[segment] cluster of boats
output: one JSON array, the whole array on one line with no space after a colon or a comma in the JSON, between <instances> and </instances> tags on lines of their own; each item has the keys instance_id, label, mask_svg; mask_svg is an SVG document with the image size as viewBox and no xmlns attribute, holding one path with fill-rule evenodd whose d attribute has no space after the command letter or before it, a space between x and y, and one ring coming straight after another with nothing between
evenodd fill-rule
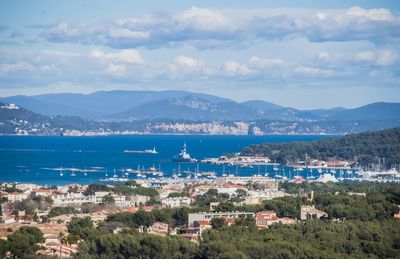
<instances>
[{"instance_id":1,"label":"cluster of boats","mask_svg":"<svg viewBox=\"0 0 400 259\"><path fill-rule=\"evenodd\" d=\"M323 180L342 181L373 181L382 182L393 181L400 182L400 173L394 169L388 170L365 170L350 168L319 168L297 167L290 167L280 166L276 163L270 164L260 164L246 165L246 167L253 168L253 166L258 166L258 172L253 176L263 176L273 178L277 180L288 181L296 181L300 180L315 181ZM105 172L105 178L102 178L101 181L126 181L133 174L135 179L144 179L149 177L154 178L164 178L165 174L161 169L160 164L157 169L154 165L148 168L138 165L137 169L126 168L122 169L114 170L112 175L109 175L106 169L102 167L90 167L90 169L68 168L44 168L50 170L58 170L60 176L64 176L64 172L70 172L70 176L76 176L78 172L86 176L88 173L99 172ZM199 162L191 157L187 150L186 143L183 143L183 148L179 153L172 158L172 161L179 163L177 172L175 169L168 174L168 178L176 179L180 178L193 179L215 179L218 175L213 171L200 172L198 163L195 170L191 171L189 168L183 172L181 169L181 163L190 163ZM124 150L125 153L136 153L159 154L155 147L153 149L137 150ZM228 176L225 169L226 164L222 164L222 177ZM238 167L243 165L235 164L236 170L234 175L238 176ZM241 172L240 175L248 175L250 172ZM272 172L267 170L267 166L272 166ZM263 172L261 172L261 166L263 166ZM228 175L233 175L231 171Z\"/></svg>"}]
</instances>

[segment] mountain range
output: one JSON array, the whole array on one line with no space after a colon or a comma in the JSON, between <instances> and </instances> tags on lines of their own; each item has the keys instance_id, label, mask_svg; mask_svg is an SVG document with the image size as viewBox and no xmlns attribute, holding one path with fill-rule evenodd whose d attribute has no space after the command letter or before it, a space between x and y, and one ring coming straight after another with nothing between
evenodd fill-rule
<instances>
[{"instance_id":1,"label":"mountain range","mask_svg":"<svg viewBox=\"0 0 400 259\"><path fill-rule=\"evenodd\" d=\"M400 103L374 103L352 109L341 108L306 110L300 110L260 100L253 100L239 103L233 100L212 95L182 91L118 91L101 91L88 94L65 93L49 94L30 96L20 95L0 98L2 103L14 103L33 112L45 115L78 116L84 119L107 121L121 121L152 120L156 119L201 121L270 120L307 122L316 121L344 121L367 120L400 120Z\"/></svg>"}]
</instances>

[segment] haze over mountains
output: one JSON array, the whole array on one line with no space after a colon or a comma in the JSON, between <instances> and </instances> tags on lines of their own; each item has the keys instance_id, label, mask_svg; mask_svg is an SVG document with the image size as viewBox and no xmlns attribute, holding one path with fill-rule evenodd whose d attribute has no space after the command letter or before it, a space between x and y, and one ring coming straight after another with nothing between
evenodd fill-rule
<instances>
[{"instance_id":1,"label":"haze over mountains","mask_svg":"<svg viewBox=\"0 0 400 259\"><path fill-rule=\"evenodd\" d=\"M159 119L205 121L266 120L297 121L342 121L365 120L400 120L400 103L373 103L353 109L338 108L328 109L302 110L282 106L264 101L254 100L240 103L226 98L205 94L182 91L101 91L90 94L76 94L70 93L48 94L32 96L15 96L0 98L2 103L14 103L36 113L47 115L78 116L85 119L98 120L146 120Z\"/></svg>"}]
</instances>

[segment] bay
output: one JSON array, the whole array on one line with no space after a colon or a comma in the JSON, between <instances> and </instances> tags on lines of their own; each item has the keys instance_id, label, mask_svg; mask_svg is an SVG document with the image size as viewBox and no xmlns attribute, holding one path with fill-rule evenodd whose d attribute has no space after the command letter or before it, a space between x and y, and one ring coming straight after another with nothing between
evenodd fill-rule
<instances>
[{"instance_id":1,"label":"bay","mask_svg":"<svg viewBox=\"0 0 400 259\"><path fill-rule=\"evenodd\" d=\"M200 159L211 157L217 157L225 153L239 152L248 145L267 142L284 142L320 140L332 136L320 135L277 135L255 136L220 136L198 135L131 135L128 136L65 137L61 136L0 136L0 182L27 182L51 185L63 185L73 183L92 183L97 182L107 174L111 177L115 171L118 176L123 176L123 169L130 168L148 168L153 166L164 171L166 176L170 176L173 172L178 170L179 164L170 159L182 149L183 143L187 144L188 151L193 158ZM199 164L199 171L215 171L218 175L222 175L222 166L207 164ZM67 169L61 177L58 170L51 170L59 167L92 170L98 170L94 172L77 172L75 177ZM156 154L123 153L124 150L138 150L153 149L153 146L160 153ZM259 167L253 168L240 168L238 174L243 175L257 174ZM196 163L181 163L181 170L196 170ZM235 172L236 168L227 166L224 171L228 174ZM260 170L271 172L272 168L268 167ZM129 174L130 179L136 177Z\"/></svg>"}]
</instances>

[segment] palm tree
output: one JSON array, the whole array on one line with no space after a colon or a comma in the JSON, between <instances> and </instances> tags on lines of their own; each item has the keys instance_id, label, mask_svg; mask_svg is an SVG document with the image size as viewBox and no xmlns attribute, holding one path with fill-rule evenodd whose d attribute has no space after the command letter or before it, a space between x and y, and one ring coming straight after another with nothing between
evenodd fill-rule
<instances>
[{"instance_id":1,"label":"palm tree","mask_svg":"<svg viewBox=\"0 0 400 259\"><path fill-rule=\"evenodd\" d=\"M64 232L60 232L58 236L58 238L60 242L60 258L62 258L62 246L65 242L66 244L67 238L67 237L65 233Z\"/></svg>"}]
</instances>

